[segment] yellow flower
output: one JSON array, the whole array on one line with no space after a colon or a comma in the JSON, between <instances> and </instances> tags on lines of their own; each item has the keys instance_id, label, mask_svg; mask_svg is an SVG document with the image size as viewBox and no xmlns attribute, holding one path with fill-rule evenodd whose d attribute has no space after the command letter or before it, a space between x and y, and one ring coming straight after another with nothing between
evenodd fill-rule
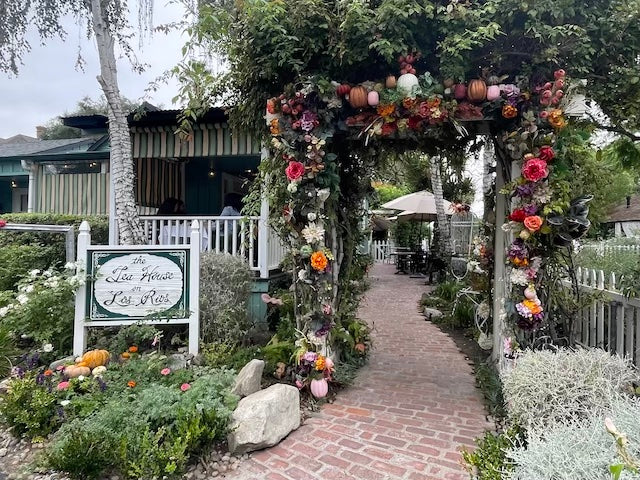
<instances>
[{"instance_id":1,"label":"yellow flower","mask_svg":"<svg viewBox=\"0 0 640 480\"><path fill-rule=\"evenodd\" d=\"M328 265L328 261L326 255L320 251L315 251L311 256L311 266L317 271L324 271Z\"/></svg>"},{"instance_id":2,"label":"yellow flower","mask_svg":"<svg viewBox=\"0 0 640 480\"><path fill-rule=\"evenodd\" d=\"M394 113L395 109L395 105L393 104L388 104L384 105L380 105L377 107L377 111L380 116L384 117L388 117L392 115Z\"/></svg>"},{"instance_id":3,"label":"yellow flower","mask_svg":"<svg viewBox=\"0 0 640 480\"><path fill-rule=\"evenodd\" d=\"M322 371L325 369L326 365L326 361L324 356L320 355L318 355L318 357L315 363L315 366L316 370L321 371Z\"/></svg>"},{"instance_id":4,"label":"yellow flower","mask_svg":"<svg viewBox=\"0 0 640 480\"><path fill-rule=\"evenodd\" d=\"M567 124L567 123L563 116L563 111L559 109L554 109L549 113L548 118L549 123L555 128L558 129L564 128Z\"/></svg>"},{"instance_id":5,"label":"yellow flower","mask_svg":"<svg viewBox=\"0 0 640 480\"><path fill-rule=\"evenodd\" d=\"M504 118L511 119L516 117L518 113L518 109L513 106L508 104L503 106L502 111L502 115Z\"/></svg>"},{"instance_id":6,"label":"yellow flower","mask_svg":"<svg viewBox=\"0 0 640 480\"><path fill-rule=\"evenodd\" d=\"M276 118L277 119L272 119L270 122L270 131L272 135L279 135L281 132L279 124L279 120Z\"/></svg>"}]
</instances>

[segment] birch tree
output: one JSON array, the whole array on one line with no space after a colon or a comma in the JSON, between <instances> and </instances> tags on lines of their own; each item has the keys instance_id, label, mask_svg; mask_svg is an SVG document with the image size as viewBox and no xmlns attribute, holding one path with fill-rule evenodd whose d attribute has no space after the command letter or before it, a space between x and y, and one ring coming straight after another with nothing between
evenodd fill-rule
<instances>
[{"instance_id":1,"label":"birch tree","mask_svg":"<svg viewBox=\"0 0 640 480\"><path fill-rule=\"evenodd\" d=\"M437 218L437 228L439 240L439 248L441 255L448 260L451 256L453 251L451 241L449 224L445 210L442 183L441 169L439 159L432 154L429 158L429 167L432 188L432 192L434 196Z\"/></svg>"},{"instance_id":2,"label":"birch tree","mask_svg":"<svg viewBox=\"0 0 640 480\"><path fill-rule=\"evenodd\" d=\"M110 142L110 169L113 182L117 222L121 244L142 244L145 240L135 203L133 165L130 134L118 83L115 49L117 42L126 53L131 53L124 31L127 25L128 6L125 0L3 0L0 4L0 46L0 71L18 75L24 55L28 53L31 47L27 38L27 31L30 26L35 27L42 41L55 37L66 38L63 20L67 14L86 21L95 38L99 56L100 70L97 80L107 100ZM151 17L153 0L140 0L138 5L140 23Z\"/></svg>"}]
</instances>

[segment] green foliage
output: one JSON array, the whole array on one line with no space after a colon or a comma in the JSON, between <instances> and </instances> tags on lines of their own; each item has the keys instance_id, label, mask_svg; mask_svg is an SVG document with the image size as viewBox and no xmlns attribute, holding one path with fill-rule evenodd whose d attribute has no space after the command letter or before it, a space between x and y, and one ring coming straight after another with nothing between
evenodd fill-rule
<instances>
[{"instance_id":1,"label":"green foliage","mask_svg":"<svg viewBox=\"0 0 640 480\"><path fill-rule=\"evenodd\" d=\"M405 186L401 186L379 182L378 182L373 184L374 189L377 197L372 204L372 208L376 208L385 203L407 194L411 191Z\"/></svg>"},{"instance_id":2,"label":"green foliage","mask_svg":"<svg viewBox=\"0 0 640 480\"><path fill-rule=\"evenodd\" d=\"M115 354L127 351L130 346L137 346L140 352L150 349L154 340L162 337L162 332L154 326L143 324L135 324L126 326L118 327L110 329L100 328L90 331L91 337L88 343L99 349L104 349Z\"/></svg>"},{"instance_id":3,"label":"green foliage","mask_svg":"<svg viewBox=\"0 0 640 480\"><path fill-rule=\"evenodd\" d=\"M576 266L590 269L603 270L607 280L611 273L615 273L617 278L630 275L636 270L638 263L638 255L636 251L613 250L608 250L603 253L599 252L597 248L582 248L575 256L575 262Z\"/></svg>"},{"instance_id":4,"label":"green foliage","mask_svg":"<svg viewBox=\"0 0 640 480\"><path fill-rule=\"evenodd\" d=\"M433 295L442 299L447 302L454 302L456 298L457 294L462 288L464 284L454 281L445 281L438 284L433 293Z\"/></svg>"},{"instance_id":5,"label":"green foliage","mask_svg":"<svg viewBox=\"0 0 640 480\"><path fill-rule=\"evenodd\" d=\"M34 372L25 373L24 378L11 380L9 391L0 403L0 414L3 422L10 426L15 435L23 435L33 438L43 438L57 429L62 420L57 411L57 399L55 394L51 392L43 385L37 383L38 375Z\"/></svg>"},{"instance_id":6,"label":"green foliage","mask_svg":"<svg viewBox=\"0 0 640 480\"><path fill-rule=\"evenodd\" d=\"M247 264L242 259L226 254L211 253L202 254L201 260L200 279L200 310L201 338L205 343L214 342L220 342L235 345L243 341L250 327L248 311L248 301L253 280L253 276Z\"/></svg>"},{"instance_id":7,"label":"green foliage","mask_svg":"<svg viewBox=\"0 0 640 480\"><path fill-rule=\"evenodd\" d=\"M19 352L15 345L15 340L8 327L0 322L0 378L6 378L15 362L18 356Z\"/></svg>"},{"instance_id":8,"label":"green foliage","mask_svg":"<svg viewBox=\"0 0 640 480\"><path fill-rule=\"evenodd\" d=\"M502 382L496 369L493 365L486 362L476 363L474 371L475 374L476 384L482 392L485 399L485 403L491 415L495 418L502 418L506 416L505 401L504 402Z\"/></svg>"},{"instance_id":9,"label":"green foliage","mask_svg":"<svg viewBox=\"0 0 640 480\"><path fill-rule=\"evenodd\" d=\"M523 439L523 432L516 426L515 426L500 434L495 434L491 432L486 432L482 438L476 440L477 448L471 451L465 449L462 453L463 459L465 466L475 480L502 480L506 472L511 471L513 467L508 463L505 452L516 444L521 444Z\"/></svg>"},{"instance_id":10,"label":"green foliage","mask_svg":"<svg viewBox=\"0 0 640 480\"><path fill-rule=\"evenodd\" d=\"M10 244L0 249L0 290L13 290L17 288L18 282L32 270L45 270L59 262L58 253L54 246Z\"/></svg>"}]
</instances>

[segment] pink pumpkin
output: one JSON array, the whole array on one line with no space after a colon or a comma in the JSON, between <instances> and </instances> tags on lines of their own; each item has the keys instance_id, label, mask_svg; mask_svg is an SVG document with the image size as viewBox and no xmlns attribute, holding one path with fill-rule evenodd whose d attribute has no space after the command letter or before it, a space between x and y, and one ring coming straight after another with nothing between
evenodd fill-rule
<instances>
[{"instance_id":1,"label":"pink pumpkin","mask_svg":"<svg viewBox=\"0 0 640 480\"><path fill-rule=\"evenodd\" d=\"M328 384L326 380L322 379L317 380L313 379L310 384L310 389L313 396L317 398L322 398L326 396L328 392Z\"/></svg>"},{"instance_id":2,"label":"pink pumpkin","mask_svg":"<svg viewBox=\"0 0 640 480\"><path fill-rule=\"evenodd\" d=\"M456 84L454 88L454 97L458 100L464 100L466 97L467 92L467 88L466 84L462 83L458 84Z\"/></svg>"},{"instance_id":3,"label":"pink pumpkin","mask_svg":"<svg viewBox=\"0 0 640 480\"><path fill-rule=\"evenodd\" d=\"M368 93L367 100L369 105L374 107L378 105L379 103L379 95L377 91L371 91Z\"/></svg>"},{"instance_id":4,"label":"pink pumpkin","mask_svg":"<svg viewBox=\"0 0 640 480\"><path fill-rule=\"evenodd\" d=\"M496 100L501 97L500 96L500 89L498 85L492 85L487 88L487 94L486 96L488 101L492 101Z\"/></svg>"}]
</instances>

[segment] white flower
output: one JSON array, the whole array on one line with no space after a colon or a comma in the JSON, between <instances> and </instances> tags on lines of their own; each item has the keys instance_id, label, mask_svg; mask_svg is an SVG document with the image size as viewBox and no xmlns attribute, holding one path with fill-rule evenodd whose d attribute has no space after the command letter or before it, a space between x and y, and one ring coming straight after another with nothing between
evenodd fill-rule
<instances>
[{"instance_id":1,"label":"white flower","mask_svg":"<svg viewBox=\"0 0 640 480\"><path fill-rule=\"evenodd\" d=\"M7 307L1 307L0 310L0 318L5 317L9 310L9 308Z\"/></svg>"},{"instance_id":2,"label":"white flower","mask_svg":"<svg viewBox=\"0 0 640 480\"><path fill-rule=\"evenodd\" d=\"M290 193L296 193L298 189L298 182L290 182L287 187L287 191Z\"/></svg>"},{"instance_id":3,"label":"white flower","mask_svg":"<svg viewBox=\"0 0 640 480\"><path fill-rule=\"evenodd\" d=\"M530 281L528 276L525 270L521 269L512 269L510 275L510 280L512 284L519 285L528 285Z\"/></svg>"},{"instance_id":4,"label":"white flower","mask_svg":"<svg viewBox=\"0 0 640 480\"><path fill-rule=\"evenodd\" d=\"M47 278L52 276L53 275L51 271L49 270L42 272L43 276L47 277Z\"/></svg>"},{"instance_id":5,"label":"white flower","mask_svg":"<svg viewBox=\"0 0 640 480\"><path fill-rule=\"evenodd\" d=\"M19 294L16 298L16 299L19 303L23 305L27 303L28 301L28 296L24 294Z\"/></svg>"},{"instance_id":6,"label":"white flower","mask_svg":"<svg viewBox=\"0 0 640 480\"><path fill-rule=\"evenodd\" d=\"M64 267L64 269L69 270L75 270L76 268L76 263L74 262L67 262Z\"/></svg>"},{"instance_id":7,"label":"white flower","mask_svg":"<svg viewBox=\"0 0 640 480\"><path fill-rule=\"evenodd\" d=\"M34 291L35 287L32 285L27 285L24 291L27 293L32 293Z\"/></svg>"},{"instance_id":8,"label":"white flower","mask_svg":"<svg viewBox=\"0 0 640 480\"><path fill-rule=\"evenodd\" d=\"M307 214L307 219L312 222L313 222L317 219L317 215L315 213L311 212Z\"/></svg>"},{"instance_id":9,"label":"white flower","mask_svg":"<svg viewBox=\"0 0 640 480\"><path fill-rule=\"evenodd\" d=\"M49 343L47 343L43 345L43 350L45 353L49 353L53 351L54 349L53 345Z\"/></svg>"},{"instance_id":10,"label":"white flower","mask_svg":"<svg viewBox=\"0 0 640 480\"><path fill-rule=\"evenodd\" d=\"M42 272L38 269L34 269L29 272L29 276L33 278L34 278Z\"/></svg>"},{"instance_id":11,"label":"white flower","mask_svg":"<svg viewBox=\"0 0 640 480\"><path fill-rule=\"evenodd\" d=\"M305 281L307 278L307 271L305 270L300 270L298 273L298 279L302 281Z\"/></svg>"},{"instance_id":12,"label":"white flower","mask_svg":"<svg viewBox=\"0 0 640 480\"><path fill-rule=\"evenodd\" d=\"M79 381L82 381L86 378L82 375L81 375L77 377Z\"/></svg>"},{"instance_id":13,"label":"white flower","mask_svg":"<svg viewBox=\"0 0 640 480\"><path fill-rule=\"evenodd\" d=\"M324 239L325 232L324 228L318 226L313 222L312 222L302 230L301 234L305 238L306 242L310 244L318 242L322 242Z\"/></svg>"},{"instance_id":14,"label":"white flower","mask_svg":"<svg viewBox=\"0 0 640 480\"><path fill-rule=\"evenodd\" d=\"M489 305L485 302L484 301L478 305L477 309L477 313L480 318L484 319L488 319L490 315L490 309Z\"/></svg>"},{"instance_id":15,"label":"white flower","mask_svg":"<svg viewBox=\"0 0 640 480\"><path fill-rule=\"evenodd\" d=\"M318 198L321 202L325 202L329 197L330 196L330 192L329 188L326 188L318 190L316 194Z\"/></svg>"},{"instance_id":16,"label":"white flower","mask_svg":"<svg viewBox=\"0 0 640 480\"><path fill-rule=\"evenodd\" d=\"M95 377L99 377L107 370L106 366L98 366L93 369L92 374Z\"/></svg>"},{"instance_id":17,"label":"white flower","mask_svg":"<svg viewBox=\"0 0 640 480\"><path fill-rule=\"evenodd\" d=\"M61 406L65 407L70 404L70 400L63 400L60 402Z\"/></svg>"}]
</instances>

